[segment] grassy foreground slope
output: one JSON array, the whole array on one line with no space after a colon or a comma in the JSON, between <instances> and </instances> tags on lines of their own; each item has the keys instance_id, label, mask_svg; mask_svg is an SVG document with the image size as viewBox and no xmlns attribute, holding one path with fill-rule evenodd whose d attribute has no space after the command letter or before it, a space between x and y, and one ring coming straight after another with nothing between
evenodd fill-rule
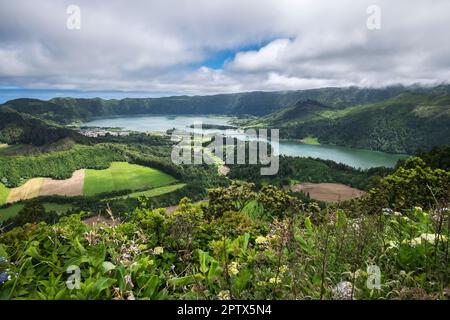
<instances>
[{"instance_id":1,"label":"grassy foreground slope","mask_svg":"<svg viewBox=\"0 0 450 320\"><path fill-rule=\"evenodd\" d=\"M86 170L84 189L84 195L91 196L96 194L122 190L138 190L154 188L172 183L177 180L173 177L158 170L150 168L123 162L113 162L109 168L104 170Z\"/></svg>"}]
</instances>

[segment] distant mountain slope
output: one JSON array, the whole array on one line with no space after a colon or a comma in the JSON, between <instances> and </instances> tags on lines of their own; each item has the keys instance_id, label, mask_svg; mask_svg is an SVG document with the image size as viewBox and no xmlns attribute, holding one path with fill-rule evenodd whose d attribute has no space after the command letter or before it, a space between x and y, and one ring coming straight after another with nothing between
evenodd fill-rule
<instances>
[{"instance_id":1,"label":"distant mountain slope","mask_svg":"<svg viewBox=\"0 0 450 320\"><path fill-rule=\"evenodd\" d=\"M413 153L420 149L427 150L434 146L450 143L450 84L433 87L403 87L399 86L380 89L356 88L329 88L294 91L272 92L255 92L206 96L178 96L174 97L113 100L93 99L57 98L47 101L32 99L17 99L0 106L0 110L9 110L7 115L0 115L0 120L4 126L0 128L3 140L26 141L41 143L74 133L53 125L48 128L48 124L66 124L76 121L83 121L96 117L122 115L151 114L204 114L249 115L260 117L244 121L246 126L257 127L272 127L281 128L281 136L285 138L304 138L308 136L314 136L324 143L392 152ZM39 132L45 132L40 136L36 136L33 130L35 126ZM9 125L6 116L15 119ZM12 114L13 110L21 113Z\"/></svg>"},{"instance_id":2,"label":"distant mountain slope","mask_svg":"<svg viewBox=\"0 0 450 320\"><path fill-rule=\"evenodd\" d=\"M450 144L450 96L441 96L422 93L404 93L395 97L382 102L332 111L316 106L317 112L314 119L308 118L312 113L306 110L287 121L281 127L280 133L282 137L300 139L310 136L318 138L321 143L332 144L398 153L413 153L419 150L427 150L437 145ZM280 124L279 117L281 113L275 113L264 118L264 126L276 126ZM303 109L296 107L285 109L299 111Z\"/></svg>"},{"instance_id":3,"label":"distant mountain slope","mask_svg":"<svg viewBox=\"0 0 450 320\"><path fill-rule=\"evenodd\" d=\"M0 142L10 144L29 144L37 146L41 146L47 144L56 142L62 139L69 138L79 141L84 140L84 137L71 130L64 128L53 126L31 116L17 112L7 107L0 107Z\"/></svg>"},{"instance_id":4,"label":"distant mountain slope","mask_svg":"<svg viewBox=\"0 0 450 320\"><path fill-rule=\"evenodd\" d=\"M290 125L301 122L315 120L323 118L323 113L327 111L332 112L336 109L325 105L317 101L308 99L304 101L300 101L296 103L292 106L285 108L252 121L247 121L245 126L253 126L251 125L278 127Z\"/></svg>"},{"instance_id":5,"label":"distant mountain slope","mask_svg":"<svg viewBox=\"0 0 450 320\"><path fill-rule=\"evenodd\" d=\"M347 88L328 88L292 91L266 92L253 92L230 94L223 94L207 96L180 96L156 98L128 98L120 100L106 100L98 98L92 99L56 98L49 101L44 101L33 99L19 99L8 101L5 105L15 110L33 115L40 118L66 124L74 121L85 120L95 117L115 115L144 114L211 114L263 116L292 105L300 101L314 100L333 109L340 109L355 105L378 102L388 99L408 90L419 91L429 91L433 88L408 88L399 86L375 89L351 87ZM450 91L448 86L435 87L444 92Z\"/></svg>"}]
</instances>

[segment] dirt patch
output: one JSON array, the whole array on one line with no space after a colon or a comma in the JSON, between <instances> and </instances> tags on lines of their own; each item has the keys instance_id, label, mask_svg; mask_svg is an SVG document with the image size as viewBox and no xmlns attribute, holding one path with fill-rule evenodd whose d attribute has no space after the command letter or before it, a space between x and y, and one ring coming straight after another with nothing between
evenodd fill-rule
<instances>
[{"instance_id":1,"label":"dirt patch","mask_svg":"<svg viewBox=\"0 0 450 320\"><path fill-rule=\"evenodd\" d=\"M24 200L33 198L38 197L43 184L44 180L43 178L36 178L28 180L24 185L23 185L19 187L11 189L11 190L8 196L7 203L12 203Z\"/></svg>"},{"instance_id":2,"label":"dirt patch","mask_svg":"<svg viewBox=\"0 0 450 320\"><path fill-rule=\"evenodd\" d=\"M64 196L78 196L83 195L84 182L85 174L85 170L81 169L74 172L70 179L62 180L56 180L48 178L44 178L43 184L39 194L41 196L59 195Z\"/></svg>"},{"instance_id":3,"label":"dirt patch","mask_svg":"<svg viewBox=\"0 0 450 320\"><path fill-rule=\"evenodd\" d=\"M362 196L365 192L358 189L347 186L348 185L333 183L301 183L303 184L298 184L291 187L291 190L295 192L303 192L308 194L313 199L321 201L330 202L337 202L344 201Z\"/></svg>"}]
</instances>

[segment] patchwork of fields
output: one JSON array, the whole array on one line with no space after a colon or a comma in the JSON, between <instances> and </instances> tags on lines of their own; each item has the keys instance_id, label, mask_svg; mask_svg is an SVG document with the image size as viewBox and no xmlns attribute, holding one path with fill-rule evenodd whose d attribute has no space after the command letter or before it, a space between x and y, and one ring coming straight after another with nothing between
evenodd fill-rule
<instances>
[{"instance_id":1,"label":"patchwork of fields","mask_svg":"<svg viewBox=\"0 0 450 320\"><path fill-rule=\"evenodd\" d=\"M57 180L46 178L34 178L29 180L20 187L9 189L0 183L0 205L7 203L12 203L41 196L59 195L64 196L75 196L82 195L91 196L102 193L124 190L129 190L133 191L150 189L169 185L175 183L176 179L169 175L155 169L127 163L125 162L113 162L109 168L104 170L77 170L70 179L62 180Z\"/></svg>"}]
</instances>

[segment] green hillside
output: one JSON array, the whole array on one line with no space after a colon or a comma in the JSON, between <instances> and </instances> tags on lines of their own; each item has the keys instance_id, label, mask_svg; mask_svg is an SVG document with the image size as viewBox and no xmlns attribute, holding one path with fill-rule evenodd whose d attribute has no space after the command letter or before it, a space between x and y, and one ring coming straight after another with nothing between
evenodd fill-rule
<instances>
[{"instance_id":1,"label":"green hillside","mask_svg":"<svg viewBox=\"0 0 450 320\"><path fill-rule=\"evenodd\" d=\"M151 168L131 164L124 162L113 162L109 168L104 170L86 170L86 173L84 185L84 193L86 196L90 196L101 193L106 193L121 190L138 190L154 188L170 184L176 181L173 177L158 170Z\"/></svg>"},{"instance_id":2,"label":"green hillside","mask_svg":"<svg viewBox=\"0 0 450 320\"><path fill-rule=\"evenodd\" d=\"M397 153L414 153L420 150L427 150L434 146L450 143L450 95L445 96L408 92L378 103L359 105L337 110L314 101L299 102L294 106L253 121L247 124L251 126L281 127L280 133L283 138L290 138L301 139L309 137L317 137L320 143L338 145Z\"/></svg>"},{"instance_id":3,"label":"green hillside","mask_svg":"<svg viewBox=\"0 0 450 320\"><path fill-rule=\"evenodd\" d=\"M6 106L0 106L0 143L15 144L21 143L26 144L31 144L37 146L53 143L65 138L70 138L79 141L87 140L84 137L71 130L50 124L36 118L25 113L20 113Z\"/></svg>"},{"instance_id":4,"label":"green hillside","mask_svg":"<svg viewBox=\"0 0 450 320\"><path fill-rule=\"evenodd\" d=\"M268 92L248 92L232 94L224 94L205 96L179 96L155 98L131 98L106 100L98 98L91 99L73 98L55 98L48 101L44 101L33 99L18 99L9 101L3 106L44 119L66 124L76 121L83 121L95 117L117 115L144 114L214 114L263 116L292 105L300 101L314 100L335 109L366 103L373 103L385 100L407 91L420 92L435 92L443 95L450 92L449 86L443 86L432 88L394 86L378 89L350 87L346 88L325 88L305 90Z\"/></svg>"}]
</instances>

